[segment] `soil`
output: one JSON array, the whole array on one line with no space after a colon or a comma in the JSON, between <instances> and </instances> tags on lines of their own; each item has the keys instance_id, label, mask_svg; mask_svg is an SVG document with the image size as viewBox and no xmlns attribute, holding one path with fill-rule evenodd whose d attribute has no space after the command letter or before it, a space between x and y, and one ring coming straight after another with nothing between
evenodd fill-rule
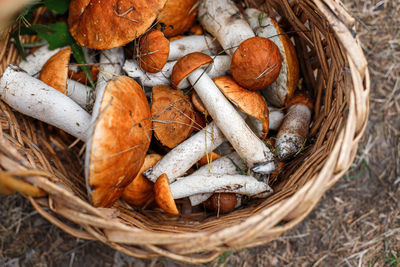
<instances>
[{"instance_id":1,"label":"soil","mask_svg":"<svg viewBox=\"0 0 400 267\"><path fill-rule=\"evenodd\" d=\"M368 59L372 84L370 98L370 113L369 122L364 136L359 145L358 153L353 165L346 175L327 192L312 213L294 228L275 240L265 245L239 251L225 253L208 265L213 266L381 266L400 266L400 260L400 24L400 2L387 0L346 0L345 6L357 19L357 32ZM148 266L183 266L184 264L163 258L145 260L129 257L98 242L80 240L70 236L48 222L36 213L27 200L18 195L0 196L0 266Z\"/></svg>"}]
</instances>

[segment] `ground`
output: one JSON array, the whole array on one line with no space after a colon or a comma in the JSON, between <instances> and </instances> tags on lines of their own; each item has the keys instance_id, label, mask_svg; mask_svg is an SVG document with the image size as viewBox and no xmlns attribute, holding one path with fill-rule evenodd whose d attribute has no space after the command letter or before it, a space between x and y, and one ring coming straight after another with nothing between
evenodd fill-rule
<instances>
[{"instance_id":1,"label":"ground","mask_svg":"<svg viewBox=\"0 0 400 267\"><path fill-rule=\"evenodd\" d=\"M357 31L368 59L372 83L370 99L370 113L369 122L364 136L360 143L357 157L351 169L335 186L328 191L310 215L302 222L276 240L265 245L240 251L225 253L209 265L214 266L222 265L231 266L400 266L400 100L400 2L396 0L346 0L346 6L357 19ZM34 211L29 202L20 196L0 197L0 266L79 266L89 263L98 266L179 266L183 264L166 259L142 260L128 257L97 242L76 240L49 223Z\"/></svg>"}]
</instances>

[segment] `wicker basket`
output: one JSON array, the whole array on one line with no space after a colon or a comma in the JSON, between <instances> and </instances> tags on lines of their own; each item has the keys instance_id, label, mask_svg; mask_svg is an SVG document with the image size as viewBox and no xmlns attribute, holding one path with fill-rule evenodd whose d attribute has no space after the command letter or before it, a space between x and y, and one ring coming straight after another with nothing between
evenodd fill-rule
<instances>
[{"instance_id":1,"label":"wicker basket","mask_svg":"<svg viewBox=\"0 0 400 267\"><path fill-rule=\"evenodd\" d=\"M244 208L224 216L217 217L198 213L179 216L170 216L159 211L136 210L119 201L112 209L101 209L92 207L87 200L83 175L81 156L84 146L81 142L76 144L70 136L52 127L15 112L4 103L0 102L1 125L0 132L0 177L2 181L13 182L21 193L26 196L41 215L66 232L81 239L98 240L124 253L141 258L164 256L181 261L193 263L209 262L225 251L257 246L269 242L297 224L307 216L322 196L349 168L357 152L357 146L366 126L369 107L368 99L370 84L367 63L353 28L354 20L345 10L339 0L269 0L266 7L279 13L286 30L294 32L294 37L305 87L315 98L315 108L311 130L310 144L297 159L290 163L274 187L276 192L268 199L251 202ZM17 63L19 59L17 50L6 36L0 46L0 75L9 63Z\"/></svg>"}]
</instances>

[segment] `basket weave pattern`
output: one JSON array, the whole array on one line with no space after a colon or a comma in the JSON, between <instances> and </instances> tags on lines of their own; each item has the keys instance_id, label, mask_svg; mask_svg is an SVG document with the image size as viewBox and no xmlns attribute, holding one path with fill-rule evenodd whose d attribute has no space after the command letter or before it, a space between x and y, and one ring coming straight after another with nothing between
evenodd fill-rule
<instances>
[{"instance_id":1,"label":"basket weave pattern","mask_svg":"<svg viewBox=\"0 0 400 267\"><path fill-rule=\"evenodd\" d=\"M202 213L185 215L179 217L167 215L159 211L136 210L119 201L112 209L93 208L87 200L83 175L82 153L84 146L80 143L76 144L70 136L52 127L15 112L4 103L0 101L0 179L11 180L24 184L26 189L21 192L27 197L38 212L52 223L72 235L84 239L101 241L122 252L137 257L145 258L164 256L177 260L195 263L209 262L225 251L261 245L273 240L305 218L323 195L349 168L357 152L357 146L366 126L369 106L368 100L370 84L366 60L352 27L354 22L338 0L269 0L266 5L279 13L287 30L295 32L294 38L305 88L315 97L315 108L310 133L311 144L304 149L299 157L288 165L278 182L273 185L276 193L267 199L251 202L244 208L219 218ZM7 35L0 42L0 76L9 63L19 63L18 53Z\"/></svg>"}]
</instances>

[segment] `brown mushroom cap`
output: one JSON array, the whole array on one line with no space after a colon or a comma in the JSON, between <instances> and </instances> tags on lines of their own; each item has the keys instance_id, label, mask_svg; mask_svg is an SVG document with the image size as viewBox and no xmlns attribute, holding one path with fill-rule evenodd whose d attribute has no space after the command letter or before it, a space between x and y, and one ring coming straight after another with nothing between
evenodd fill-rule
<instances>
[{"instance_id":1,"label":"brown mushroom cap","mask_svg":"<svg viewBox=\"0 0 400 267\"><path fill-rule=\"evenodd\" d=\"M164 28L163 31L166 37L170 37L178 35L183 33L187 31L194 23L196 17L197 11L197 4L198 0L168 0L165 5L158 17L159 21L159 28Z\"/></svg>"},{"instance_id":2,"label":"brown mushroom cap","mask_svg":"<svg viewBox=\"0 0 400 267\"><path fill-rule=\"evenodd\" d=\"M88 85L89 83L89 82L86 75L83 71L80 71L76 72L72 70L68 70L68 78L74 80L83 84ZM90 75L94 83L95 81L96 83L98 75L99 71L99 68L95 67L92 67L90 70Z\"/></svg>"},{"instance_id":3,"label":"brown mushroom cap","mask_svg":"<svg viewBox=\"0 0 400 267\"><path fill-rule=\"evenodd\" d=\"M170 46L169 41L160 30L153 30L152 31L144 35L140 38L138 56L137 60L140 67L144 70L151 73L156 73L161 71L168 59Z\"/></svg>"},{"instance_id":4,"label":"brown mushroom cap","mask_svg":"<svg viewBox=\"0 0 400 267\"><path fill-rule=\"evenodd\" d=\"M94 126L92 135L87 144L87 153L89 153L89 157L86 163L86 167L88 190L94 206L110 207L122 194L124 189L138 173L144 161L147 150L150 144L152 132L152 124L150 119L150 108L143 90L137 82L130 78L125 76L120 76L109 82L106 88L100 105L99 116Z\"/></svg>"},{"instance_id":5,"label":"brown mushroom cap","mask_svg":"<svg viewBox=\"0 0 400 267\"><path fill-rule=\"evenodd\" d=\"M205 208L214 211L224 214L224 213L228 213L234 210L237 203L237 196L233 193L215 193L208 199L204 202L204 204Z\"/></svg>"},{"instance_id":6,"label":"brown mushroom cap","mask_svg":"<svg viewBox=\"0 0 400 267\"><path fill-rule=\"evenodd\" d=\"M178 215L179 213L174 199L170 188L168 176L164 173L161 176L160 175L154 185L154 190L156 203L158 204L161 209L170 214L174 215Z\"/></svg>"},{"instance_id":7,"label":"brown mushroom cap","mask_svg":"<svg viewBox=\"0 0 400 267\"><path fill-rule=\"evenodd\" d=\"M257 92L253 92L245 89L237 84L231 77L227 76L223 76L212 79L214 82L224 95L232 102L242 111L248 115L256 118L261 121L263 128L263 134L262 138L265 138L267 136L269 127L269 116L268 107L266 102Z\"/></svg>"},{"instance_id":8,"label":"brown mushroom cap","mask_svg":"<svg viewBox=\"0 0 400 267\"><path fill-rule=\"evenodd\" d=\"M287 108L288 108L293 105L298 104L307 106L312 112L313 108L313 104L312 100L309 96L305 94L300 93L293 96L289 101L288 99Z\"/></svg>"},{"instance_id":9,"label":"brown mushroom cap","mask_svg":"<svg viewBox=\"0 0 400 267\"><path fill-rule=\"evenodd\" d=\"M158 162L163 156L156 154L148 154L145 158L144 162L138 174L134 179L124 190L122 195L122 199L128 203L134 206L141 207L145 205L154 195L153 187L154 183L149 180L142 175L142 171L143 172Z\"/></svg>"},{"instance_id":10,"label":"brown mushroom cap","mask_svg":"<svg viewBox=\"0 0 400 267\"><path fill-rule=\"evenodd\" d=\"M219 159L221 156L218 154L214 152L210 152L202 157L197 163L199 167L203 166L212 162L215 160Z\"/></svg>"},{"instance_id":11,"label":"brown mushroom cap","mask_svg":"<svg viewBox=\"0 0 400 267\"><path fill-rule=\"evenodd\" d=\"M171 81L172 85L176 88L178 88L180 83L189 75L198 68L206 66L213 62L213 59L209 56L203 53L199 52L195 52L188 54L183 57L174 65L171 77Z\"/></svg>"},{"instance_id":12,"label":"brown mushroom cap","mask_svg":"<svg viewBox=\"0 0 400 267\"><path fill-rule=\"evenodd\" d=\"M68 67L71 53L71 48L65 48L54 55L45 63L40 73L39 78L40 80L64 94L67 94Z\"/></svg>"},{"instance_id":13,"label":"brown mushroom cap","mask_svg":"<svg viewBox=\"0 0 400 267\"><path fill-rule=\"evenodd\" d=\"M208 114L206 109L200 98L196 92L194 91L193 90L191 99L193 104L193 105L196 109L198 111L206 115Z\"/></svg>"},{"instance_id":14,"label":"brown mushroom cap","mask_svg":"<svg viewBox=\"0 0 400 267\"><path fill-rule=\"evenodd\" d=\"M285 52L283 56L285 59L287 71L287 85L286 83L287 88L286 101L292 97L297 87L298 82L299 78L299 65L297 57L295 48L293 44L287 34L284 34L278 23L275 19L270 19L276 29L277 33L280 34L279 38L282 43L283 49Z\"/></svg>"},{"instance_id":15,"label":"brown mushroom cap","mask_svg":"<svg viewBox=\"0 0 400 267\"><path fill-rule=\"evenodd\" d=\"M231 65L231 72L234 79L238 84L249 90L260 90L265 88L272 84L278 78L282 64L282 58L278 47L273 42L266 38L260 37L254 37L248 39L241 43L233 55Z\"/></svg>"},{"instance_id":16,"label":"brown mushroom cap","mask_svg":"<svg viewBox=\"0 0 400 267\"><path fill-rule=\"evenodd\" d=\"M128 43L144 33L151 25L164 7L166 0L109 0L105 1L97 0L72 0L70 4L68 22L69 29L71 34L78 44L85 47L95 49L108 49L122 46Z\"/></svg>"},{"instance_id":17,"label":"brown mushroom cap","mask_svg":"<svg viewBox=\"0 0 400 267\"><path fill-rule=\"evenodd\" d=\"M195 121L195 116L193 107L188 96L184 95L181 91L172 89L170 86L164 85L160 85L152 88L152 100L151 111L153 122L154 133L156 138L164 145L172 149L173 148L188 138L196 126L194 125Z\"/></svg>"}]
</instances>

